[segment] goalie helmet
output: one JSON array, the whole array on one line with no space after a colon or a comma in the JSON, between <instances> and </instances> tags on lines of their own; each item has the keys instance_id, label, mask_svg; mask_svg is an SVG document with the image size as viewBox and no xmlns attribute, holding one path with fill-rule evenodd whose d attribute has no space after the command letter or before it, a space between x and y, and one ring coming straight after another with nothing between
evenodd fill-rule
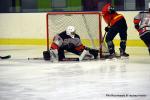
<instances>
[{"instance_id":1,"label":"goalie helmet","mask_svg":"<svg viewBox=\"0 0 150 100\"><path fill-rule=\"evenodd\" d=\"M72 37L73 38L74 38L75 32L75 27L73 26L68 26L66 29L66 34Z\"/></svg>"}]
</instances>

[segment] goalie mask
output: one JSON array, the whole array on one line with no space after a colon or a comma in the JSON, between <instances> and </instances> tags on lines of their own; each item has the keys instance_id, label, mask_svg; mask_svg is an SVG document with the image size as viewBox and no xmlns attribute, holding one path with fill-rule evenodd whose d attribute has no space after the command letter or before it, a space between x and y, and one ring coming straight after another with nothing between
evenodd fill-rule
<instances>
[{"instance_id":1,"label":"goalie mask","mask_svg":"<svg viewBox=\"0 0 150 100\"><path fill-rule=\"evenodd\" d=\"M74 38L75 32L75 27L73 26L68 26L66 30L66 34L72 37L73 38Z\"/></svg>"}]
</instances>

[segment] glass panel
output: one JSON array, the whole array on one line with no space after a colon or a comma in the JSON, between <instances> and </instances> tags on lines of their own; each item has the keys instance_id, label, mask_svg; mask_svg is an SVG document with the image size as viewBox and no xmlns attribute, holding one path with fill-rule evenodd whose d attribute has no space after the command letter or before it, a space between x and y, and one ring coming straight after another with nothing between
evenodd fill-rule
<instances>
[{"instance_id":1,"label":"glass panel","mask_svg":"<svg viewBox=\"0 0 150 100\"><path fill-rule=\"evenodd\" d=\"M13 12L12 1L13 0L0 0L0 13L6 13Z\"/></svg>"},{"instance_id":2,"label":"glass panel","mask_svg":"<svg viewBox=\"0 0 150 100\"><path fill-rule=\"evenodd\" d=\"M136 10L135 7L135 0L124 0L124 10Z\"/></svg>"},{"instance_id":3,"label":"glass panel","mask_svg":"<svg viewBox=\"0 0 150 100\"><path fill-rule=\"evenodd\" d=\"M21 12L41 12L58 11L100 11L105 4L110 3L114 6L116 10L122 10L120 11L126 10L124 11L131 10L148 10L148 4L150 1L150 0L0 0L0 13Z\"/></svg>"},{"instance_id":4,"label":"glass panel","mask_svg":"<svg viewBox=\"0 0 150 100\"><path fill-rule=\"evenodd\" d=\"M114 6L116 10L124 10L124 0L114 0Z\"/></svg>"},{"instance_id":5,"label":"glass panel","mask_svg":"<svg viewBox=\"0 0 150 100\"><path fill-rule=\"evenodd\" d=\"M144 0L136 0L136 10L145 10L145 2L142 1Z\"/></svg>"},{"instance_id":6,"label":"glass panel","mask_svg":"<svg viewBox=\"0 0 150 100\"><path fill-rule=\"evenodd\" d=\"M65 0L52 0L52 8L65 8L67 5L67 1Z\"/></svg>"},{"instance_id":7,"label":"glass panel","mask_svg":"<svg viewBox=\"0 0 150 100\"><path fill-rule=\"evenodd\" d=\"M36 12L38 10L37 5L37 0L22 0L21 4L22 12Z\"/></svg>"},{"instance_id":8,"label":"glass panel","mask_svg":"<svg viewBox=\"0 0 150 100\"><path fill-rule=\"evenodd\" d=\"M111 3L112 0L99 0L99 4L97 5L100 7L97 7L101 10L104 5L108 3Z\"/></svg>"},{"instance_id":9,"label":"glass panel","mask_svg":"<svg viewBox=\"0 0 150 100\"><path fill-rule=\"evenodd\" d=\"M150 0L145 0L145 10L148 10L148 3L150 3Z\"/></svg>"}]
</instances>

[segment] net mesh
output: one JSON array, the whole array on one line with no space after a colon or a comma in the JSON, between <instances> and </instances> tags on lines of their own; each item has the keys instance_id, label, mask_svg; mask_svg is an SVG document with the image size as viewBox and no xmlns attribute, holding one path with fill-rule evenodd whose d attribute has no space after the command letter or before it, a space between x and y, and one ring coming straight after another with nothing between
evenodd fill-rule
<instances>
[{"instance_id":1,"label":"net mesh","mask_svg":"<svg viewBox=\"0 0 150 100\"><path fill-rule=\"evenodd\" d=\"M102 37L101 28L101 17L100 13L96 12L97 13L93 12L77 12L52 12L47 14L47 50L52 42L53 38L56 34L62 33L61 32L65 31L68 26L74 26L76 30L76 35L77 33L80 37L83 44L84 45L92 48L99 49L100 49L100 53L104 52L108 52L107 51L106 45L102 43L102 46L100 43Z\"/></svg>"},{"instance_id":2,"label":"net mesh","mask_svg":"<svg viewBox=\"0 0 150 100\"><path fill-rule=\"evenodd\" d=\"M49 39L49 43L50 45L54 36L55 35L60 33L65 30L66 30L67 25L68 26L74 26L76 30L76 32L80 37L83 44L90 47L99 49L99 14L89 14L85 13L87 14L82 13L78 14L61 14L57 13L59 14L48 14L48 33Z\"/></svg>"}]
</instances>

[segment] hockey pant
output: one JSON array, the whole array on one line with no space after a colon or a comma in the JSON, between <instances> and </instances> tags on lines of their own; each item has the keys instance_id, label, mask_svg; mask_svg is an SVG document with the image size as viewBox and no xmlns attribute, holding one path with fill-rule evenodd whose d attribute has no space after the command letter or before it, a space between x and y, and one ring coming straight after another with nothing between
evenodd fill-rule
<instances>
[{"instance_id":1,"label":"hockey pant","mask_svg":"<svg viewBox=\"0 0 150 100\"><path fill-rule=\"evenodd\" d=\"M81 55L83 51L82 49L82 51L78 51L78 50L71 48L73 49L69 49L61 47L60 47L58 51L58 58L61 62L65 57L65 53L64 50L68 51L69 52L73 53L77 55ZM90 54L91 54L95 57L93 58L96 59L98 55L98 50L93 49L86 47L85 46L85 50L88 50Z\"/></svg>"}]
</instances>

